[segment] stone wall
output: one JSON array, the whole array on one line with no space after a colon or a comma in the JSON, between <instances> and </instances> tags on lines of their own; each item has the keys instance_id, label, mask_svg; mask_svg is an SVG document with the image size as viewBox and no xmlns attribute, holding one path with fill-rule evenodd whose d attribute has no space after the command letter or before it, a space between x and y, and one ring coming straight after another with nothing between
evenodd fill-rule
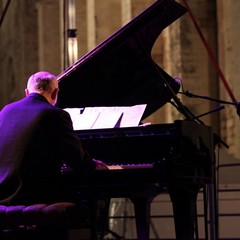
<instances>
[{"instance_id":1,"label":"stone wall","mask_svg":"<svg viewBox=\"0 0 240 240\"><path fill-rule=\"evenodd\" d=\"M36 16L37 12L34 4L28 3L28 1L12 1L9 7L1 26L0 31L0 80L0 105L2 106L17 99L19 99L24 96L24 91L26 78L29 74L38 69L38 57L35 53L37 50L37 42L38 38L36 30L37 26Z\"/></svg>"}]
</instances>

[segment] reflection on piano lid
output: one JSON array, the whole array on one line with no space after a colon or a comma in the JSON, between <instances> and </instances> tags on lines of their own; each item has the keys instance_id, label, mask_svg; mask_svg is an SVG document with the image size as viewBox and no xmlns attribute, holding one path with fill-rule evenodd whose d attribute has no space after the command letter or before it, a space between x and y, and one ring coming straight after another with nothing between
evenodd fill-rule
<instances>
[{"instance_id":1,"label":"reflection on piano lid","mask_svg":"<svg viewBox=\"0 0 240 240\"><path fill-rule=\"evenodd\" d=\"M172 94L166 86L169 85L175 94L179 89L179 84L156 64L151 57L151 50L157 38L163 29L167 27L186 12L185 8L173 0L158 0L152 5L137 16L92 50L63 72L58 77L60 90L58 99L57 106L63 108L103 106L130 106L140 104L148 104L142 118L143 119L150 115L172 98Z\"/></svg>"}]
</instances>

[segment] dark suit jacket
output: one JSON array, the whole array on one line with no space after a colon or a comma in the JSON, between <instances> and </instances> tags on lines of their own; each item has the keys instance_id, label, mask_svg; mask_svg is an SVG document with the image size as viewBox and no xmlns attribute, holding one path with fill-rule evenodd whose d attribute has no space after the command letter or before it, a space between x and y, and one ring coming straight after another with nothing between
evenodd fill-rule
<instances>
[{"instance_id":1,"label":"dark suit jacket","mask_svg":"<svg viewBox=\"0 0 240 240\"><path fill-rule=\"evenodd\" d=\"M95 168L95 164L83 150L80 141L73 131L72 124L69 114L63 110L53 106L41 95L36 93L32 93L27 97L17 102L5 106L0 113L0 197L4 198L15 191L18 183L17 179L20 178L22 182L22 187L19 195L24 196L25 200L33 198L33 199L41 197L49 199L56 197L59 193L64 195L62 178L60 172L63 162L65 162L75 171L79 174L87 174L92 172Z\"/></svg>"}]
</instances>

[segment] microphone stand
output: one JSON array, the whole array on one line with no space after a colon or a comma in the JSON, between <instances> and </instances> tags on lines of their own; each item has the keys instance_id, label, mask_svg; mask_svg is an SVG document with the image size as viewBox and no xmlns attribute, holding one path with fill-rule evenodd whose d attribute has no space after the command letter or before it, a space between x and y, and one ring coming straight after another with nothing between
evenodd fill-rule
<instances>
[{"instance_id":1,"label":"microphone stand","mask_svg":"<svg viewBox=\"0 0 240 240\"><path fill-rule=\"evenodd\" d=\"M208 202L209 201L210 217L210 225L211 235L213 239L214 240L216 240L216 238L218 231L217 210L216 183L215 170L213 173L213 182L207 186L204 186L204 203L207 209L207 204ZM168 90L171 95L173 101L170 100L170 104L171 102L181 114L182 113L188 121L189 120L195 121L197 120L203 125L205 124L197 118L201 117L200 116L196 117L194 115L180 100L176 95L172 88L158 68L157 65L155 65L158 72L162 78L162 80L165 86ZM220 143L221 143L226 147L228 147L218 135L214 134L213 133L214 141ZM207 199L207 195L209 195L209 200L208 200ZM207 113L206 114L213 112L211 111ZM206 218L204 222L207 222ZM223 109L222 107L221 109L217 109L219 110ZM198 235L197 238L198 240Z\"/></svg>"},{"instance_id":2,"label":"microphone stand","mask_svg":"<svg viewBox=\"0 0 240 240\"><path fill-rule=\"evenodd\" d=\"M184 92L186 93L178 92L185 95L188 97L195 98L199 98L207 100L214 101L219 103L233 105L237 107L237 112L239 116L240 114L240 104L237 102L230 102L221 100L214 98L213 98L206 96L202 96L191 93L188 91ZM216 134L214 134L214 138L215 142L220 143L225 147L228 148L230 147ZM220 106L206 113L200 115L195 118L198 118L204 116L210 113L216 112L217 111L222 110L226 107L222 106Z\"/></svg>"},{"instance_id":3,"label":"microphone stand","mask_svg":"<svg viewBox=\"0 0 240 240\"><path fill-rule=\"evenodd\" d=\"M197 119L206 115L217 112L226 108L224 106L220 106L218 107L217 107L209 111L195 117Z\"/></svg>"},{"instance_id":4,"label":"microphone stand","mask_svg":"<svg viewBox=\"0 0 240 240\"><path fill-rule=\"evenodd\" d=\"M211 225L212 231L212 235L213 233L214 237L217 237L218 233L218 216L217 191L217 187L215 171L214 172L214 181L212 187L211 185L209 186L210 206L210 211L211 219L213 219L213 223ZM199 98L203 99L217 102L223 104L227 104L236 106L237 110L237 113L240 117L240 104L237 102L230 102L217 99L208 97L209 96L201 96L193 94L187 91L184 93L187 97L195 98ZM225 148L229 148L229 147L218 135L214 133L214 135L213 133L215 145L217 143L221 143ZM207 114L221 110L225 108L224 106L220 106L204 114L202 114L196 117L197 118L201 117ZM215 229L215 234L213 231L214 227ZM204 193L206 194L205 190Z\"/></svg>"}]
</instances>

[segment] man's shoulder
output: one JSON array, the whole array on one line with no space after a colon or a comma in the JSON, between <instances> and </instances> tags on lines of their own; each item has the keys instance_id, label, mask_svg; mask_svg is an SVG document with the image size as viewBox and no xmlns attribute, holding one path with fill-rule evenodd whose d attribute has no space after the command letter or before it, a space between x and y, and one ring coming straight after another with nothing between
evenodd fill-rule
<instances>
[{"instance_id":1,"label":"man's shoulder","mask_svg":"<svg viewBox=\"0 0 240 240\"><path fill-rule=\"evenodd\" d=\"M48 105L50 106L46 106L45 110L46 112L47 113L53 117L59 119L61 119L65 121L70 121L71 119L69 113L62 109L52 105Z\"/></svg>"}]
</instances>

